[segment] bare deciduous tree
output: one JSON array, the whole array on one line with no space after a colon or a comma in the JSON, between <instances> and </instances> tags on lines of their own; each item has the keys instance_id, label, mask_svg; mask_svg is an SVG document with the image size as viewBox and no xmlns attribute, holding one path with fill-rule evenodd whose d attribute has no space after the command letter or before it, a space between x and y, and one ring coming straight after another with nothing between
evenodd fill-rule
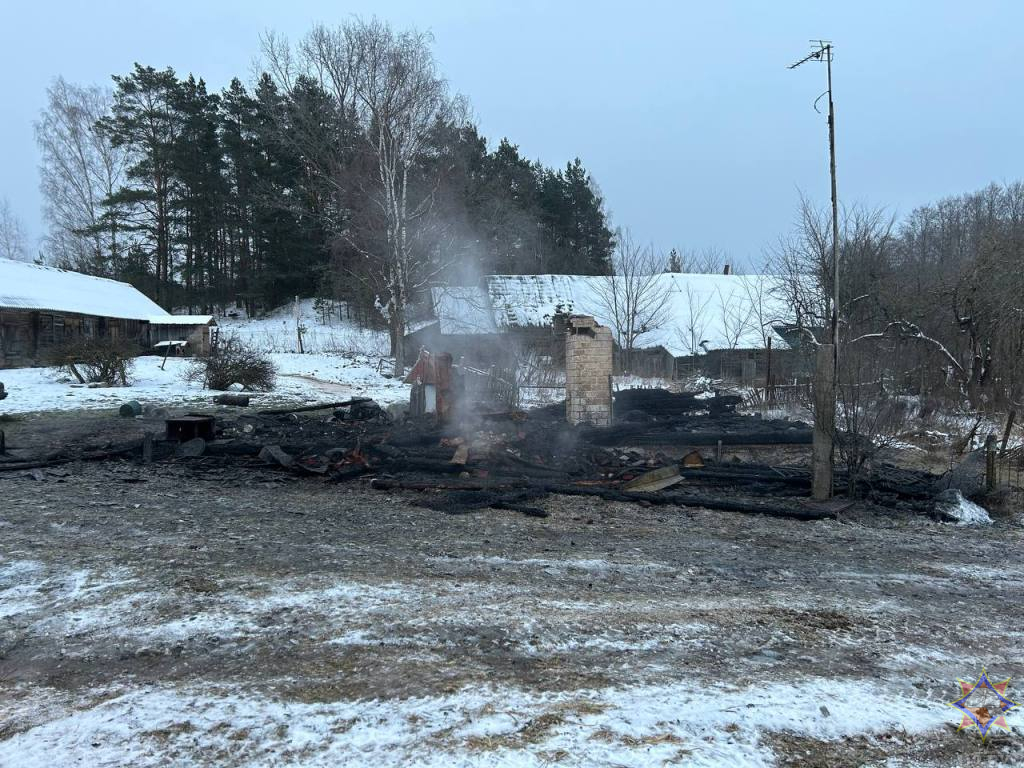
<instances>
[{"instance_id":1,"label":"bare deciduous tree","mask_svg":"<svg viewBox=\"0 0 1024 768\"><path fill-rule=\"evenodd\" d=\"M844 345L837 395L837 411L835 445L847 468L849 494L854 497L858 492L858 484L864 472L884 449L896 445L907 426L909 410L907 402L892 391L890 377L898 356L898 347L891 339Z\"/></svg>"},{"instance_id":2,"label":"bare deciduous tree","mask_svg":"<svg viewBox=\"0 0 1024 768\"><path fill-rule=\"evenodd\" d=\"M612 274L602 279L597 286L597 302L602 314L608 318L622 354L622 366L625 372L631 371L632 355L642 337L664 326L669 318L670 284L661 271L664 260L656 256L652 247L636 245L628 231L619 232L615 251L612 258Z\"/></svg>"},{"instance_id":3,"label":"bare deciduous tree","mask_svg":"<svg viewBox=\"0 0 1024 768\"><path fill-rule=\"evenodd\" d=\"M79 86L58 78L47 88L47 104L34 124L36 140L41 153L40 178L44 217L48 225L44 248L48 258L58 264L94 274L109 275L117 259L120 246L116 225L104 220L102 202L122 186L127 159L125 149L113 147L108 138L95 127L98 120L108 113L112 104L112 93L109 89L92 86Z\"/></svg>"},{"instance_id":4,"label":"bare deciduous tree","mask_svg":"<svg viewBox=\"0 0 1024 768\"><path fill-rule=\"evenodd\" d=\"M376 306L388 324L396 375L401 374L407 307L412 297L452 265L440 248L425 247L430 227L440 224L429 219L436 183L419 175L434 127L464 118L462 100L450 96L446 82L440 75L430 48L430 34L413 31L395 32L388 24L375 20L353 20L334 30L318 27L303 40L295 55L281 38L265 37L263 46L273 72L287 86L297 73L315 77L359 125L370 172L355 175L343 167L329 170L347 188L355 179L360 193L372 203L371 210L340 228L340 236L364 257L365 264L350 276L367 283L376 294Z\"/></svg>"},{"instance_id":5,"label":"bare deciduous tree","mask_svg":"<svg viewBox=\"0 0 1024 768\"><path fill-rule=\"evenodd\" d=\"M735 292L723 291L719 287L716 291L722 323L722 332L728 349L733 350L737 349L744 338L754 327L755 318L752 304L745 301L746 295Z\"/></svg>"},{"instance_id":6,"label":"bare deciduous tree","mask_svg":"<svg viewBox=\"0 0 1024 768\"><path fill-rule=\"evenodd\" d=\"M750 326L759 334L763 348L768 348L769 340L774 336L773 327L776 324L788 322L792 319L777 313L778 302L773 301L773 292L777 287L778 281L767 275L761 275L751 276L747 275L740 278L743 289L749 303L750 313Z\"/></svg>"},{"instance_id":7,"label":"bare deciduous tree","mask_svg":"<svg viewBox=\"0 0 1024 768\"><path fill-rule=\"evenodd\" d=\"M684 249L677 251L676 262L673 266L677 266L669 271L698 274L721 274L727 264L731 264L729 256L723 249L713 246L699 249Z\"/></svg>"},{"instance_id":8,"label":"bare deciduous tree","mask_svg":"<svg viewBox=\"0 0 1024 768\"><path fill-rule=\"evenodd\" d=\"M768 252L768 269L781 278L777 287L782 301L793 309L796 327L813 343L819 343L823 340L829 313L829 298L831 287L831 226L828 217L801 194L797 222L792 232L781 237L778 244Z\"/></svg>"},{"instance_id":9,"label":"bare deciduous tree","mask_svg":"<svg viewBox=\"0 0 1024 768\"><path fill-rule=\"evenodd\" d=\"M711 322L709 310L713 296L709 295L703 295L687 283L686 289L687 299L687 307L685 316L677 319L676 335L690 356L695 356L706 352L708 341L705 337Z\"/></svg>"},{"instance_id":10,"label":"bare deciduous tree","mask_svg":"<svg viewBox=\"0 0 1024 768\"><path fill-rule=\"evenodd\" d=\"M1 198L0 203L0 258L26 261L30 259L29 255L27 238L24 227L20 219L14 212L6 198Z\"/></svg>"}]
</instances>

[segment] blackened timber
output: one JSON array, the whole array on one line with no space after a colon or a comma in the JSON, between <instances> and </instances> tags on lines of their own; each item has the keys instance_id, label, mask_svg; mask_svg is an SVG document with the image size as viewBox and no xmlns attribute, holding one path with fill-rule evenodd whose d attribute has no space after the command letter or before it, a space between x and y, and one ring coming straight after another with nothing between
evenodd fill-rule
<instances>
[{"instance_id":1,"label":"blackened timber","mask_svg":"<svg viewBox=\"0 0 1024 768\"><path fill-rule=\"evenodd\" d=\"M314 405L303 406L264 410L258 411L259 415L269 416L280 415L284 415L345 407L360 403L369 402L373 398L360 397L338 402L314 404Z\"/></svg>"}]
</instances>

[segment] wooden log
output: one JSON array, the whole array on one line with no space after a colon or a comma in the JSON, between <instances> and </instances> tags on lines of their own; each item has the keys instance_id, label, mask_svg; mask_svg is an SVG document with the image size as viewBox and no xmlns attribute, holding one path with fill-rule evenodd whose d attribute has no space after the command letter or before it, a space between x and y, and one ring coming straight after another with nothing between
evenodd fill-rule
<instances>
[{"instance_id":1,"label":"wooden log","mask_svg":"<svg viewBox=\"0 0 1024 768\"><path fill-rule=\"evenodd\" d=\"M554 485L547 488L548 492L557 494L587 496L594 496L612 501L645 502L654 505L671 505L702 508L751 514L762 514L774 517L790 518L800 520L820 520L836 516L833 511L794 504L783 506L777 504L765 505L693 494L643 493L634 493L590 486Z\"/></svg>"},{"instance_id":2,"label":"wooden log","mask_svg":"<svg viewBox=\"0 0 1024 768\"><path fill-rule=\"evenodd\" d=\"M303 406L275 409L262 410L258 412L261 415L286 415L294 413L308 412L322 410L339 408L370 401L373 398L359 397L344 401Z\"/></svg>"},{"instance_id":3,"label":"wooden log","mask_svg":"<svg viewBox=\"0 0 1024 768\"><path fill-rule=\"evenodd\" d=\"M207 445L206 441L202 437L197 437L192 439L178 444L175 449L175 456L182 458L197 458L201 456L205 453Z\"/></svg>"},{"instance_id":4,"label":"wooden log","mask_svg":"<svg viewBox=\"0 0 1024 768\"><path fill-rule=\"evenodd\" d=\"M246 395L231 393L220 394L214 397L215 404L243 407L248 407L250 403L250 396Z\"/></svg>"},{"instance_id":5,"label":"wooden log","mask_svg":"<svg viewBox=\"0 0 1024 768\"><path fill-rule=\"evenodd\" d=\"M80 461L91 461L112 459L129 454L135 453L140 449L141 440L113 448L74 456L64 456L58 455L32 461L10 462L0 463L0 471L15 471L29 469L50 467Z\"/></svg>"},{"instance_id":6,"label":"wooden log","mask_svg":"<svg viewBox=\"0 0 1024 768\"><path fill-rule=\"evenodd\" d=\"M825 519L836 516L831 509L815 508L796 503L783 506L777 503L760 505L753 503L693 494L642 493L622 491L599 487L557 484L543 484L531 488L532 492L596 497L611 501L694 507L748 514L759 514L808 521ZM371 487L380 490L408 490L427 491L450 490L464 491L485 490L497 490L496 486L485 484L454 484L375 479L371 483ZM507 504L507 509L519 503L517 497L523 489L510 489L508 502L496 499L486 505L493 507Z\"/></svg>"},{"instance_id":7,"label":"wooden log","mask_svg":"<svg viewBox=\"0 0 1024 768\"><path fill-rule=\"evenodd\" d=\"M259 452L258 456L263 461L269 464L277 464L284 467L290 467L294 461L294 457L285 451L278 445L265 445Z\"/></svg>"},{"instance_id":8,"label":"wooden log","mask_svg":"<svg viewBox=\"0 0 1024 768\"><path fill-rule=\"evenodd\" d=\"M466 490L479 491L492 489L492 486L480 483L460 483L436 481L437 482L410 481L382 478L374 478L370 484L372 489L389 491L394 490L428 491L443 490Z\"/></svg>"}]
</instances>

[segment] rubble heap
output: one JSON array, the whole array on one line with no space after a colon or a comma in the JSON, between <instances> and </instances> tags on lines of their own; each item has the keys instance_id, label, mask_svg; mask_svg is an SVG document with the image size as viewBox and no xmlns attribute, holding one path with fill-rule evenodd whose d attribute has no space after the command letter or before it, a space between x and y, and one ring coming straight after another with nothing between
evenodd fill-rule
<instances>
[{"instance_id":1,"label":"rubble heap","mask_svg":"<svg viewBox=\"0 0 1024 768\"><path fill-rule=\"evenodd\" d=\"M568 425L563 404L526 412L467 409L459 419L443 422L432 416L394 421L391 414L365 398L348 401L325 413L320 405L294 411L239 412L216 420L214 434L185 440L152 439L100 449L71 450L33 462L0 460L0 469L23 469L89 459L186 462L198 472L215 465L285 472L333 482L363 481L380 490L417 491L420 505L455 513L490 506L536 515L545 514L536 502L549 494L591 495L604 499L707 508L809 519L835 516L837 505L816 505L807 501L811 484L810 471L802 466L777 466L720 459L721 446L807 446L811 430L806 424L736 414L737 398L726 396L706 398L655 390L627 390L616 394L615 409L620 416L612 426ZM877 467L860 481L871 500L891 508L931 513L937 478L927 473L901 471L893 467ZM846 479L839 471L836 487L845 487ZM176 430L183 417L168 420Z\"/></svg>"}]
</instances>

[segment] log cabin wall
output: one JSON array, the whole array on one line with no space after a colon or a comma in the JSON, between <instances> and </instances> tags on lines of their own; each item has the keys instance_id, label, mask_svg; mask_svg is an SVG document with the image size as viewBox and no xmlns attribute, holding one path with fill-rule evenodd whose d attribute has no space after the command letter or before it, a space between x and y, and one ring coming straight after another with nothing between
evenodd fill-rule
<instances>
[{"instance_id":1,"label":"log cabin wall","mask_svg":"<svg viewBox=\"0 0 1024 768\"><path fill-rule=\"evenodd\" d=\"M0 369L44 365L52 363L55 353L67 344L80 340L94 338L107 338L139 343L140 349L144 339L147 323L140 320L113 318L38 310L4 309L0 310Z\"/></svg>"}]
</instances>

